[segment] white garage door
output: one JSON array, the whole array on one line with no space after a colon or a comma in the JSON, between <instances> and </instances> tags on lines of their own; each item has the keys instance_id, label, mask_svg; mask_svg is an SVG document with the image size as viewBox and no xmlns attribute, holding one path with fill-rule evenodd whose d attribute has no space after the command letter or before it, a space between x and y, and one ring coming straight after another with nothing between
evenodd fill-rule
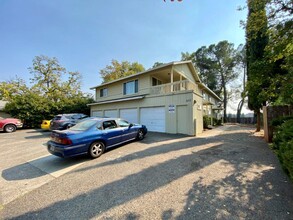
<instances>
[{"instance_id":1,"label":"white garage door","mask_svg":"<svg viewBox=\"0 0 293 220\"><path fill-rule=\"evenodd\" d=\"M95 117L103 117L103 112L101 111L92 111L92 116Z\"/></svg>"},{"instance_id":2,"label":"white garage door","mask_svg":"<svg viewBox=\"0 0 293 220\"><path fill-rule=\"evenodd\" d=\"M165 107L155 107L153 108L141 108L140 111L140 124L142 124L146 126L149 131L165 132Z\"/></svg>"},{"instance_id":3,"label":"white garage door","mask_svg":"<svg viewBox=\"0 0 293 220\"><path fill-rule=\"evenodd\" d=\"M118 117L117 110L105 110L104 115L106 117L113 118L117 118Z\"/></svg>"},{"instance_id":4,"label":"white garage door","mask_svg":"<svg viewBox=\"0 0 293 220\"><path fill-rule=\"evenodd\" d=\"M121 109L120 112L120 118L124 119L131 123L138 123L137 109L135 108L133 109Z\"/></svg>"}]
</instances>

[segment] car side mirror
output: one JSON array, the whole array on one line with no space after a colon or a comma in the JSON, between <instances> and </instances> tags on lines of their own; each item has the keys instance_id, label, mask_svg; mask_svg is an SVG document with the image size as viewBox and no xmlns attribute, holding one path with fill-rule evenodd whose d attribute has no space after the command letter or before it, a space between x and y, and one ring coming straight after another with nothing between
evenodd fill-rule
<instances>
[{"instance_id":1,"label":"car side mirror","mask_svg":"<svg viewBox=\"0 0 293 220\"><path fill-rule=\"evenodd\" d=\"M133 124L131 122L129 125L129 128L133 127Z\"/></svg>"}]
</instances>

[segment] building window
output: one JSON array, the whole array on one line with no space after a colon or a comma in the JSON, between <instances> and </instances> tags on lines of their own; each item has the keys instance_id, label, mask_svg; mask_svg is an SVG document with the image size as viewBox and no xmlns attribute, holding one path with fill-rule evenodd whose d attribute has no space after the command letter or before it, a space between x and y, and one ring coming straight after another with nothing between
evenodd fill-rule
<instances>
[{"instance_id":1,"label":"building window","mask_svg":"<svg viewBox=\"0 0 293 220\"><path fill-rule=\"evenodd\" d=\"M133 80L135 81L131 81L123 84L123 93L124 95L133 94L138 92L138 80Z\"/></svg>"},{"instance_id":2,"label":"building window","mask_svg":"<svg viewBox=\"0 0 293 220\"><path fill-rule=\"evenodd\" d=\"M108 89L106 88L102 89L100 89L100 97L103 97L108 96Z\"/></svg>"},{"instance_id":3,"label":"building window","mask_svg":"<svg viewBox=\"0 0 293 220\"><path fill-rule=\"evenodd\" d=\"M153 77L152 78L152 86L155 86L163 84L161 83L163 82Z\"/></svg>"}]
</instances>

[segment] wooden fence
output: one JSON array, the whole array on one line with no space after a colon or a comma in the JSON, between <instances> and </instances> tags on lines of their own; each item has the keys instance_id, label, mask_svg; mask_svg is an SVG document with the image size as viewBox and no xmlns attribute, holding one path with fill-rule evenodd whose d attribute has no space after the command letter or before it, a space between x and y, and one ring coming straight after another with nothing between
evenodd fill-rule
<instances>
[{"instance_id":1,"label":"wooden fence","mask_svg":"<svg viewBox=\"0 0 293 220\"><path fill-rule=\"evenodd\" d=\"M267 142L272 142L273 134L273 126L271 125L271 121L276 118L293 115L293 106L267 106L263 107L263 115L264 133L264 137Z\"/></svg>"}]
</instances>

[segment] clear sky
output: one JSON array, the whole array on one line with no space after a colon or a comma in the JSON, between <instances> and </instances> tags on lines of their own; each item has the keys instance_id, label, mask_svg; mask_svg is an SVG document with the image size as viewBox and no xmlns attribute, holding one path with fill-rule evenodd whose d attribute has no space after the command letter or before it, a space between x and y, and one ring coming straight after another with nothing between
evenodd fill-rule
<instances>
[{"instance_id":1,"label":"clear sky","mask_svg":"<svg viewBox=\"0 0 293 220\"><path fill-rule=\"evenodd\" d=\"M195 52L199 47L217 43L223 40L227 40L237 46L245 41L244 31L240 25L240 20L246 20L247 11L237 11L238 6L245 6L245 0L184 0L182 2L165 0L0 0L0 82L15 78L16 75L24 79L28 82L31 75L28 70L32 63L33 58L38 55L44 55L57 58L62 66L69 71L79 71L82 75L82 91L94 93L88 88L101 84L99 71L107 65L114 59L121 61L140 62L146 69L151 67L156 62L165 62L177 61L181 59L181 52Z\"/></svg>"}]
</instances>

